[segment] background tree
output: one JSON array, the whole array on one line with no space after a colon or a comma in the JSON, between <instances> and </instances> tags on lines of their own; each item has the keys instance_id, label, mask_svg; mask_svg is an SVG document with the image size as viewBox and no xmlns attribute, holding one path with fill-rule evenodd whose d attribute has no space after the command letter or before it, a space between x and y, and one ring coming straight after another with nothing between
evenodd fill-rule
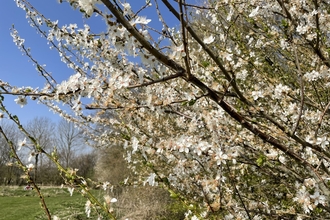
<instances>
[{"instance_id":1,"label":"background tree","mask_svg":"<svg viewBox=\"0 0 330 220\"><path fill-rule=\"evenodd\" d=\"M82 131L79 131L78 129L73 122L67 122L67 121L63 119L58 123L57 127L56 142L58 149L60 157L63 161L64 166L67 167L71 166L71 162L77 155L77 153L83 149L84 144L83 140Z\"/></svg>"},{"instance_id":2,"label":"background tree","mask_svg":"<svg viewBox=\"0 0 330 220\"><path fill-rule=\"evenodd\" d=\"M27 123L26 128L27 131L35 138L36 142L36 144L46 151L48 151L54 148L54 141L55 135L54 131L56 126L54 122L52 122L49 118L43 117L36 117ZM28 146L30 150L29 155L29 159L35 163L34 176L34 181L39 181L38 178L39 174L41 174L38 169L43 167L46 166L50 167L51 165L49 160L45 160L44 156L43 158L43 153L38 150L38 147L33 144L29 145L31 146Z\"/></svg>"},{"instance_id":3,"label":"background tree","mask_svg":"<svg viewBox=\"0 0 330 220\"><path fill-rule=\"evenodd\" d=\"M1 183L6 185L9 184L20 184L20 176L22 173L20 169L16 166L15 165L15 161L11 156L12 153L5 139L1 136L0 139L0 173ZM13 142L17 143L21 135L19 131L15 125L14 124L2 121L0 126L6 134Z\"/></svg>"}]
</instances>

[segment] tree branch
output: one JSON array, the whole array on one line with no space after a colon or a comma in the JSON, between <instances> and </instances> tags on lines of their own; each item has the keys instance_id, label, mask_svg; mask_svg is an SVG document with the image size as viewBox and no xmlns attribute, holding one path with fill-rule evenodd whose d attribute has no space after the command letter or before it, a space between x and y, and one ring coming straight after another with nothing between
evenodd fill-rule
<instances>
[{"instance_id":1,"label":"tree branch","mask_svg":"<svg viewBox=\"0 0 330 220\"><path fill-rule=\"evenodd\" d=\"M292 130L292 135L294 135L297 129L303 112L304 102L304 83L302 74L300 66L300 63L297 54L296 48L294 45L293 49L294 49L295 60L298 71L298 73L300 80L300 94L301 98L300 103L300 107L297 120Z\"/></svg>"},{"instance_id":2,"label":"tree branch","mask_svg":"<svg viewBox=\"0 0 330 220\"><path fill-rule=\"evenodd\" d=\"M151 81L152 82L147 82L135 85L127 86L126 88L130 89L146 86L152 85L157 83L162 82L169 81L169 80L177 78L181 76L181 73L178 73L176 74L164 77L160 79Z\"/></svg>"}]
</instances>

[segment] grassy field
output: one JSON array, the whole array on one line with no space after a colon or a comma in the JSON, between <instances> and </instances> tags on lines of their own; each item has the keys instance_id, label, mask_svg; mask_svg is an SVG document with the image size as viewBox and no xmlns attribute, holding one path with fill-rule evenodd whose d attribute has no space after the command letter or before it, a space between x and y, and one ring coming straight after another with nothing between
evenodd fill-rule
<instances>
[{"instance_id":1,"label":"grassy field","mask_svg":"<svg viewBox=\"0 0 330 220\"><path fill-rule=\"evenodd\" d=\"M18 220L22 219L26 220L47 219L45 214L41 206L40 200L35 190L24 190L24 187L4 187L0 186L0 220ZM82 219L80 220L87 219L84 208L86 201L79 193L75 192L71 198L68 191L66 188L57 188L41 187L41 190L45 198L45 200L52 215L56 215L62 219Z\"/></svg>"},{"instance_id":2,"label":"grassy field","mask_svg":"<svg viewBox=\"0 0 330 220\"><path fill-rule=\"evenodd\" d=\"M114 204L117 219L126 219L126 218L139 220L152 219L162 220L169 219L184 219L184 214L186 210L182 204L175 201L170 198L167 192L160 188L146 187L128 187L116 196L118 202ZM37 193L35 190L24 190L24 186L18 187L8 187L0 186L0 220L43 220L47 218L41 206L41 202ZM53 218L55 215L62 220L82 220L97 219L96 211L92 210L90 219L86 217L85 206L87 199L81 196L80 192L74 191L72 198L67 188L53 187L40 187L45 199L46 203ZM104 190L92 190L93 195L103 201Z\"/></svg>"}]
</instances>

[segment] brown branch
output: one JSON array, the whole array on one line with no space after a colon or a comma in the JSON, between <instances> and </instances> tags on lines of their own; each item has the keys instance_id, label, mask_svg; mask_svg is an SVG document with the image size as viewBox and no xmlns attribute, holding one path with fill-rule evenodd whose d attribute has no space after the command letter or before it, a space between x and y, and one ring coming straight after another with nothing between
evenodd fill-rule
<instances>
[{"instance_id":1,"label":"brown branch","mask_svg":"<svg viewBox=\"0 0 330 220\"><path fill-rule=\"evenodd\" d=\"M293 22L294 25L296 25L296 23L293 19L293 18L288 10L285 6L283 0L277 0L277 1L286 15L286 16L289 20Z\"/></svg>"},{"instance_id":2,"label":"brown branch","mask_svg":"<svg viewBox=\"0 0 330 220\"><path fill-rule=\"evenodd\" d=\"M261 115L272 123L281 130L289 137L296 141L298 143L305 147L309 147L316 151L325 154L322 156L326 156L329 160L330 158L330 153L324 150L320 147L318 145L312 144L308 142L289 131L286 127L282 125L274 119L275 118L262 112Z\"/></svg>"},{"instance_id":3,"label":"brown branch","mask_svg":"<svg viewBox=\"0 0 330 220\"><path fill-rule=\"evenodd\" d=\"M30 93L32 92L27 93L21 92L11 92L7 91L3 92L1 90L0 93L2 95L16 95L31 96L45 96L52 97L56 94L44 93Z\"/></svg>"},{"instance_id":4,"label":"brown branch","mask_svg":"<svg viewBox=\"0 0 330 220\"><path fill-rule=\"evenodd\" d=\"M146 105L128 106L119 106L121 105L113 106L100 106L86 105L85 108L89 110L94 110L98 109L103 110L109 110L126 109L132 109L145 108L149 108L150 106L151 105ZM175 100L169 103L165 104L161 101L152 105L153 106L157 106L155 107L162 106L170 106L173 104L186 103L192 100L184 99L183 99L181 100ZM202 98L208 96L206 95L203 95L195 97L194 101L196 101Z\"/></svg>"},{"instance_id":5,"label":"brown branch","mask_svg":"<svg viewBox=\"0 0 330 220\"><path fill-rule=\"evenodd\" d=\"M146 4L137 11L131 19L131 20L135 18L137 16L138 16L139 13L149 6L150 5L146 3Z\"/></svg>"},{"instance_id":6,"label":"brown branch","mask_svg":"<svg viewBox=\"0 0 330 220\"><path fill-rule=\"evenodd\" d=\"M317 12L315 16L316 30L317 28L316 33L317 37L316 38L316 43L315 47L318 48L319 48L320 42L320 32L321 34L320 27L319 16L318 12ZM315 11L319 11L317 10L319 9L318 0L313 0L314 5L315 7Z\"/></svg>"},{"instance_id":7,"label":"brown branch","mask_svg":"<svg viewBox=\"0 0 330 220\"><path fill-rule=\"evenodd\" d=\"M308 42L313 49L314 51L323 62L326 66L330 68L330 62L324 55L320 49L321 48L319 48L315 46L314 45L312 41L308 41Z\"/></svg>"}]
</instances>

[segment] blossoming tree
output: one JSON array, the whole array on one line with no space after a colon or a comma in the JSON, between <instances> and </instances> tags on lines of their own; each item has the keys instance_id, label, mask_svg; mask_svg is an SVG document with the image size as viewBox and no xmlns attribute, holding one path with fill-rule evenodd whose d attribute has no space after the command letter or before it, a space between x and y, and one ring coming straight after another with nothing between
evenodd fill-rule
<instances>
[{"instance_id":1,"label":"blossoming tree","mask_svg":"<svg viewBox=\"0 0 330 220\"><path fill-rule=\"evenodd\" d=\"M215 1L210 0L202 5L196 5L184 0L123 1L109 0L68 0L72 8L80 10L86 17L97 15L107 28L101 33L92 33L89 26L79 27L75 24L61 26L45 17L26 0L16 0L17 5L26 11L30 24L44 37L48 40L53 49L58 51L62 61L75 72L66 81L56 82L56 74L50 75L44 67L35 60L16 29L11 30L14 42L31 59L46 82L46 86L42 89L26 88L16 88L2 81L1 93L16 95L18 104L26 105L26 96L43 103L66 119L75 123L89 135L91 140L100 144L111 141L122 144L127 152L126 159L134 166L145 167L137 170L146 184L163 186L187 207L187 218L259 219L292 218L325 218L330 216L329 201L330 154L329 149L329 89L330 85L329 32L329 2L318 0ZM109 207L96 200L86 189L88 183L76 175L74 170L65 170L58 164L71 187L81 186L89 199L85 210L89 214L91 206L97 211L102 207L108 216L115 218ZM60 108L58 103L69 105L75 114L69 115ZM13 117L1 103L3 111L24 131L17 118ZM57 162L56 153L46 152L41 148L36 148ZM178 19L174 25L166 22L168 15ZM159 17L153 22L148 15L151 11ZM90 115L84 113L85 109L94 110L96 114ZM105 129L92 130L95 124L102 125ZM26 132L27 137L33 142L34 138Z\"/></svg>"}]
</instances>

